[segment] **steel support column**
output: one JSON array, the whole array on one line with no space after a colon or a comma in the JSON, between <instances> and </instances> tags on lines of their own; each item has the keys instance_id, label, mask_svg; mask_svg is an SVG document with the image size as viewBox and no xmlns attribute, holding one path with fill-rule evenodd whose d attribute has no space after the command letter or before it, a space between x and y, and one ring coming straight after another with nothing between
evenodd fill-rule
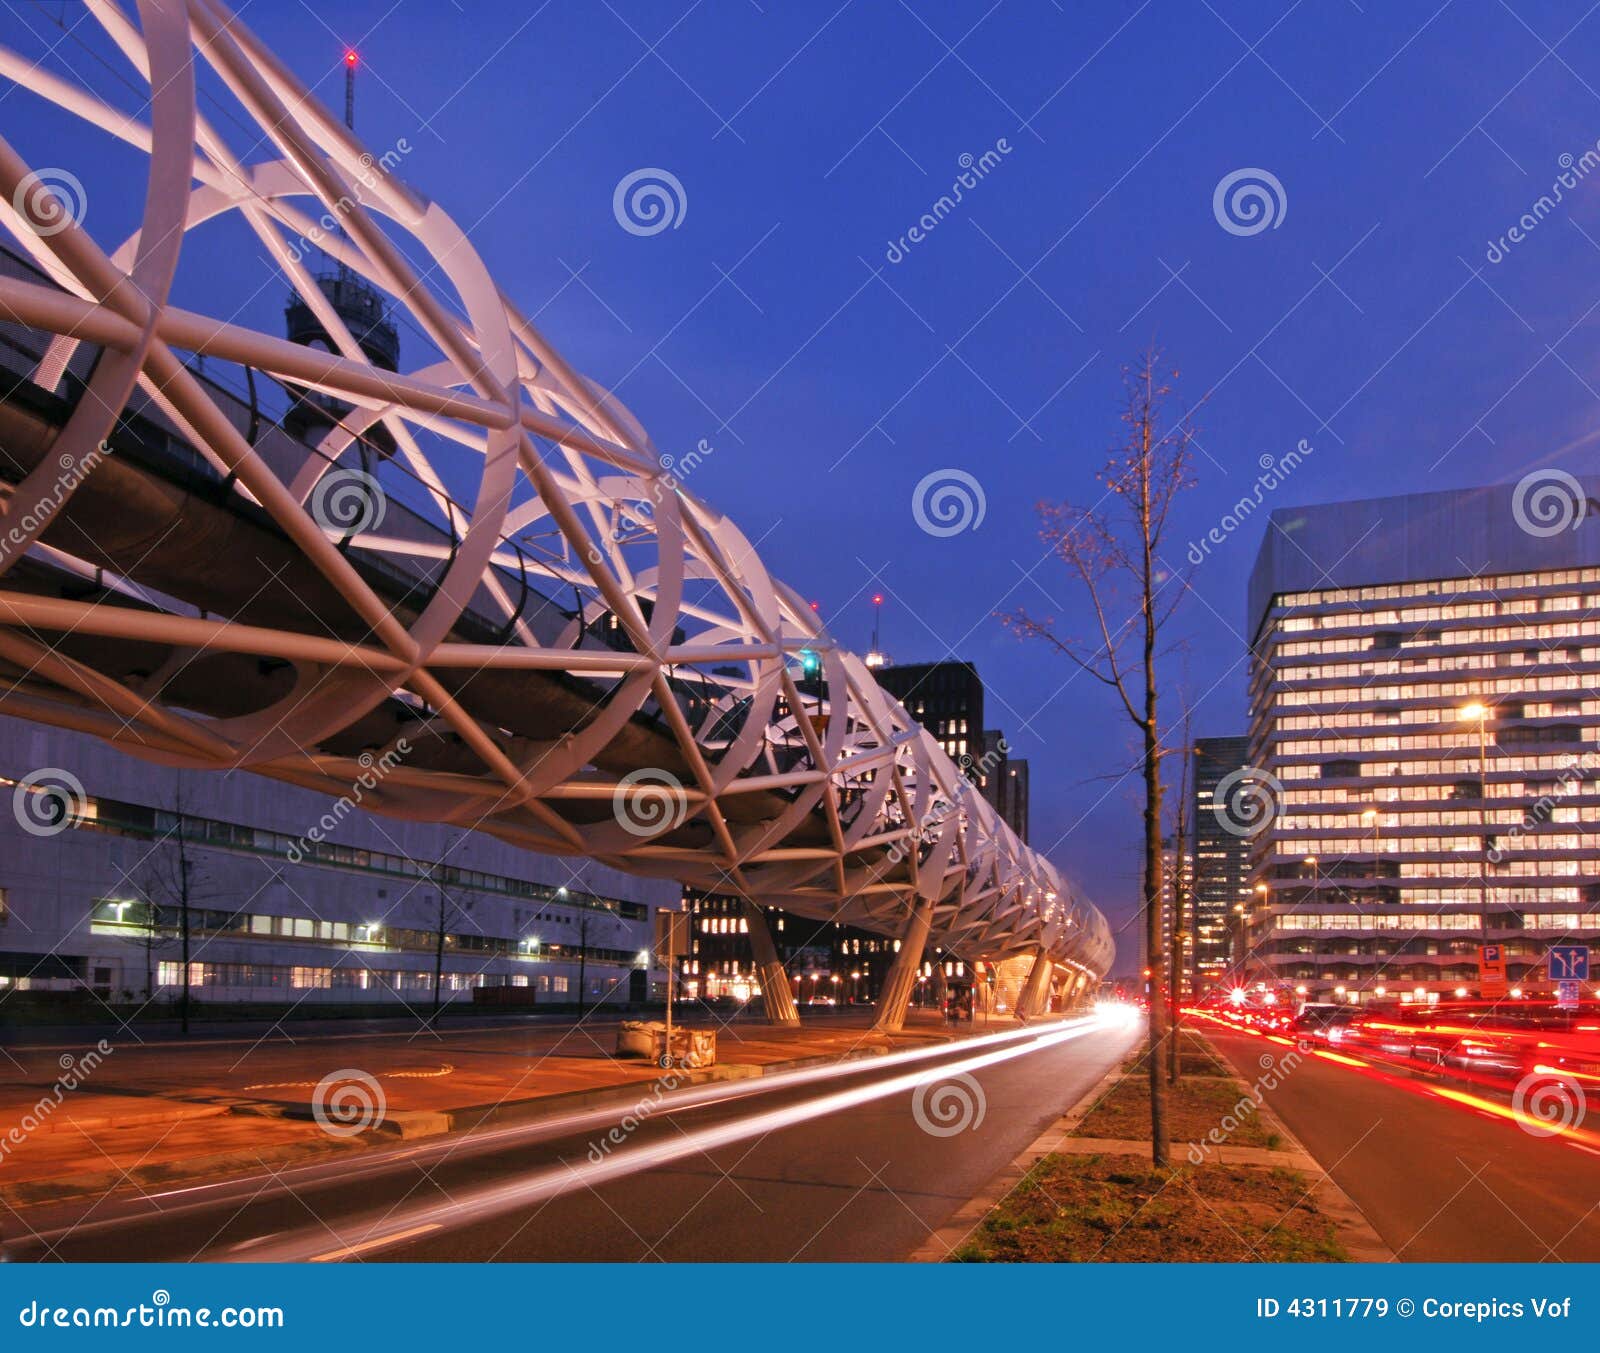
<instances>
[{"instance_id":1,"label":"steel support column","mask_svg":"<svg viewBox=\"0 0 1600 1353\"><path fill-rule=\"evenodd\" d=\"M754 966L759 977L766 1016L770 1023L781 1025L798 1025L800 1021L797 1005L790 987L789 974L778 952L762 908L747 899L741 899L742 911L747 922Z\"/></svg>"},{"instance_id":2,"label":"steel support column","mask_svg":"<svg viewBox=\"0 0 1600 1353\"><path fill-rule=\"evenodd\" d=\"M919 899L916 904L894 962L890 969L879 997L873 1029L878 1032L897 1032L903 1027L933 919L934 905L931 900Z\"/></svg>"},{"instance_id":3,"label":"steel support column","mask_svg":"<svg viewBox=\"0 0 1600 1353\"><path fill-rule=\"evenodd\" d=\"M1041 950L1036 956L1018 1001L1018 1018L1030 1018L1041 1013L1041 1007L1046 1004L1053 965L1053 961Z\"/></svg>"}]
</instances>

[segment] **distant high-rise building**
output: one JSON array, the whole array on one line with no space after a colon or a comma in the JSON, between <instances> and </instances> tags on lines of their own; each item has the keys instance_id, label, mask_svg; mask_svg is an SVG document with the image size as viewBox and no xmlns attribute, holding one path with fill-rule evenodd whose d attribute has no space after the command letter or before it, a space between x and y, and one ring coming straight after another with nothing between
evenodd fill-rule
<instances>
[{"instance_id":1,"label":"distant high-rise building","mask_svg":"<svg viewBox=\"0 0 1600 1353\"><path fill-rule=\"evenodd\" d=\"M1231 775L1235 777L1248 762L1249 740L1243 735L1197 739L1192 748L1194 867L1194 908L1191 964L1197 989L1202 993L1228 970L1234 938L1239 932L1237 907L1245 904L1249 894L1249 840L1234 829L1217 809L1216 788Z\"/></svg>"},{"instance_id":2,"label":"distant high-rise building","mask_svg":"<svg viewBox=\"0 0 1600 1353\"><path fill-rule=\"evenodd\" d=\"M1027 760L1013 759L1002 731L984 728L985 689L973 663L949 659L943 662L887 665L876 670L878 682L906 707L907 711L933 733L939 743L1024 843L1029 838L1029 785Z\"/></svg>"}]
</instances>

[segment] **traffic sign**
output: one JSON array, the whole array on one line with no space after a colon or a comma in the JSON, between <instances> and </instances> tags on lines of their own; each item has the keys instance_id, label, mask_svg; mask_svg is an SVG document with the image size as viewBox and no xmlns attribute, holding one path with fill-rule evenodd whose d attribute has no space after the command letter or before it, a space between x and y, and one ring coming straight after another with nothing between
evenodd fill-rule
<instances>
[{"instance_id":1,"label":"traffic sign","mask_svg":"<svg viewBox=\"0 0 1600 1353\"><path fill-rule=\"evenodd\" d=\"M1499 944L1485 944L1479 946L1479 961L1481 994L1487 998L1497 998L1507 994L1507 974L1504 948Z\"/></svg>"},{"instance_id":2,"label":"traffic sign","mask_svg":"<svg viewBox=\"0 0 1600 1353\"><path fill-rule=\"evenodd\" d=\"M1589 980L1589 946L1579 944L1551 946L1548 956L1549 974L1551 979L1560 982L1581 982Z\"/></svg>"},{"instance_id":3,"label":"traffic sign","mask_svg":"<svg viewBox=\"0 0 1600 1353\"><path fill-rule=\"evenodd\" d=\"M1581 983L1576 980L1559 980L1557 984L1557 1009L1577 1009L1580 1003L1581 993Z\"/></svg>"}]
</instances>

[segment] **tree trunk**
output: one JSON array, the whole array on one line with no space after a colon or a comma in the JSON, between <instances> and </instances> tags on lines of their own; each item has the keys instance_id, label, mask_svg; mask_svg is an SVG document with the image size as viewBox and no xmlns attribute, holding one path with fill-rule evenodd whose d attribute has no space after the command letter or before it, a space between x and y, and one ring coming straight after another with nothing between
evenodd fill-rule
<instances>
[{"instance_id":1,"label":"tree trunk","mask_svg":"<svg viewBox=\"0 0 1600 1353\"><path fill-rule=\"evenodd\" d=\"M430 1018L430 1024L437 1024L441 1011L443 958L445 943L445 928L447 920L447 904L444 893L441 889L438 922L436 933L435 961L432 1008Z\"/></svg>"},{"instance_id":2,"label":"tree trunk","mask_svg":"<svg viewBox=\"0 0 1600 1353\"><path fill-rule=\"evenodd\" d=\"M181 964L180 1020L182 1033L187 1036L190 1031L191 1001L191 936L189 860L183 834L183 817L180 809L178 819Z\"/></svg>"},{"instance_id":3,"label":"tree trunk","mask_svg":"<svg viewBox=\"0 0 1600 1353\"><path fill-rule=\"evenodd\" d=\"M580 917L579 930L579 972L577 982L577 1013L580 1023L584 1016L586 1008L586 959L589 924L589 917L585 914Z\"/></svg>"},{"instance_id":4,"label":"tree trunk","mask_svg":"<svg viewBox=\"0 0 1600 1353\"><path fill-rule=\"evenodd\" d=\"M1162 803L1156 665L1157 629L1152 541L1150 456L1152 431L1147 401L1142 428L1140 527L1142 540L1142 587L1144 714L1142 725L1143 742L1146 940L1151 971L1147 1060L1150 1097L1152 1163L1163 1169L1169 1164L1169 1143L1166 1110L1166 1084L1160 1060L1166 1031L1165 981L1166 977L1165 947L1161 915L1162 873L1161 832Z\"/></svg>"}]
</instances>

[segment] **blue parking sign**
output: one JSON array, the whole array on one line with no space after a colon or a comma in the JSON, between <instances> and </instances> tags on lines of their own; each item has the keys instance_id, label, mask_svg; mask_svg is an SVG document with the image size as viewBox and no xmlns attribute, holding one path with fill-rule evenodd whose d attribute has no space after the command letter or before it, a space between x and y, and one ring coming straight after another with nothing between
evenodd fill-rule
<instances>
[{"instance_id":1,"label":"blue parking sign","mask_svg":"<svg viewBox=\"0 0 1600 1353\"><path fill-rule=\"evenodd\" d=\"M1548 958L1549 976L1552 981L1572 981L1581 982L1589 980L1589 947L1585 945L1557 945L1550 948Z\"/></svg>"}]
</instances>

